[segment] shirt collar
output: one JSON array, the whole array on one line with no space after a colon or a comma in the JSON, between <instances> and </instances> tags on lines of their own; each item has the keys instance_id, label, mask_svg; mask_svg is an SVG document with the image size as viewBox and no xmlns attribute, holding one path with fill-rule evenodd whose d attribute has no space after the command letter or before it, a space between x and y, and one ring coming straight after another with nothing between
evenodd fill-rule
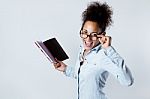
<instances>
[{"instance_id":1,"label":"shirt collar","mask_svg":"<svg viewBox=\"0 0 150 99\"><path fill-rule=\"evenodd\" d=\"M102 47L101 44L98 44L98 45L91 49L91 51L95 51L97 53L101 48Z\"/></svg>"}]
</instances>

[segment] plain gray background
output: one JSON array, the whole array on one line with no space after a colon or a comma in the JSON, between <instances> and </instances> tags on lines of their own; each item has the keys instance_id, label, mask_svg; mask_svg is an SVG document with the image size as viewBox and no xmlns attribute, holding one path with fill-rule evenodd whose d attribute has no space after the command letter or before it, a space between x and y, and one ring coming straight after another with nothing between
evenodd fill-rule
<instances>
[{"instance_id":1,"label":"plain gray background","mask_svg":"<svg viewBox=\"0 0 150 99\"><path fill-rule=\"evenodd\" d=\"M66 77L61 73L55 70L51 64L34 44L34 40L45 40L49 38L56 37L64 49L67 53L71 59L65 61L65 63L70 65L75 63L76 55L81 41L79 36L79 32L81 24L81 13L86 7L90 0L0 0L0 99L77 99L77 87L74 79ZM114 12L113 17L114 24L106 30L107 34L112 36L112 44L115 48L125 60L127 65L131 70L135 80L134 85L130 87L126 87L119 84L117 80L115 80L113 76L109 77L105 90L106 94L109 99L150 99L150 79L149 75L150 65L150 46L149 42L150 34L149 35L150 27L150 12L149 14L150 6L150 0L102 0L107 2L112 7Z\"/></svg>"}]
</instances>

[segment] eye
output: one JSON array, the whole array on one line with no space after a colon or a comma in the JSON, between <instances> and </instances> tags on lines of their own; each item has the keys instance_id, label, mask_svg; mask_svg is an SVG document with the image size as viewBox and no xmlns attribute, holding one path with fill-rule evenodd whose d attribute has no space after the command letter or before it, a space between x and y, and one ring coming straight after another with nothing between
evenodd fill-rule
<instances>
[{"instance_id":1,"label":"eye","mask_svg":"<svg viewBox=\"0 0 150 99\"><path fill-rule=\"evenodd\" d=\"M80 34L81 38L87 38L87 34L86 33L82 33Z\"/></svg>"},{"instance_id":2,"label":"eye","mask_svg":"<svg viewBox=\"0 0 150 99\"><path fill-rule=\"evenodd\" d=\"M91 33L92 38L93 37L97 37L97 33Z\"/></svg>"}]
</instances>

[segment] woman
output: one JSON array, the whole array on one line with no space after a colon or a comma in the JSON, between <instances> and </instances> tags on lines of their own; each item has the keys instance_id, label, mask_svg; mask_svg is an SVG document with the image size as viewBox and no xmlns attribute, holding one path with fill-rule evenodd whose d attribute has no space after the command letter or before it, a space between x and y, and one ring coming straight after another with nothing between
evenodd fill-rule
<instances>
[{"instance_id":1,"label":"woman","mask_svg":"<svg viewBox=\"0 0 150 99\"><path fill-rule=\"evenodd\" d=\"M105 84L109 74L112 74L122 85L131 86L133 83L133 79L130 71L125 64L124 60L123 59L116 51L111 45L111 38L110 36L106 36L106 32L105 31L108 26L111 25L112 21L111 17L112 13L112 11L110 7L105 3L101 4L100 2L92 2L82 14L82 20L83 22L80 33L80 36L83 42L83 44L80 48L80 52L75 66L74 67L68 66L62 62L58 60L58 63L53 64L57 70L64 72L65 75L77 79L78 87L78 99L106 99L105 93L103 91L104 86L105 88Z\"/></svg>"}]
</instances>

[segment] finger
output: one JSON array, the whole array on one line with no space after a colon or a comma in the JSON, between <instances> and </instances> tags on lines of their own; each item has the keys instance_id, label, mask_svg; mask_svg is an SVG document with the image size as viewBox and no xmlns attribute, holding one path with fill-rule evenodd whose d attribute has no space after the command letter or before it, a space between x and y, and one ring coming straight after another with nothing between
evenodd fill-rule
<instances>
[{"instance_id":1,"label":"finger","mask_svg":"<svg viewBox=\"0 0 150 99\"><path fill-rule=\"evenodd\" d=\"M57 63L53 63L54 67L56 68L57 67Z\"/></svg>"},{"instance_id":2,"label":"finger","mask_svg":"<svg viewBox=\"0 0 150 99\"><path fill-rule=\"evenodd\" d=\"M59 62L57 58L55 58L56 63Z\"/></svg>"},{"instance_id":3,"label":"finger","mask_svg":"<svg viewBox=\"0 0 150 99\"><path fill-rule=\"evenodd\" d=\"M103 35L97 35L98 39L102 45L103 42L102 41Z\"/></svg>"},{"instance_id":4,"label":"finger","mask_svg":"<svg viewBox=\"0 0 150 99\"><path fill-rule=\"evenodd\" d=\"M55 59L55 63L60 63L60 62L56 57Z\"/></svg>"},{"instance_id":5,"label":"finger","mask_svg":"<svg viewBox=\"0 0 150 99\"><path fill-rule=\"evenodd\" d=\"M99 41L102 45L103 43L103 42L101 38L99 38Z\"/></svg>"},{"instance_id":6,"label":"finger","mask_svg":"<svg viewBox=\"0 0 150 99\"><path fill-rule=\"evenodd\" d=\"M57 68L61 66L62 65L58 62L56 63L54 63L54 67Z\"/></svg>"},{"instance_id":7,"label":"finger","mask_svg":"<svg viewBox=\"0 0 150 99\"><path fill-rule=\"evenodd\" d=\"M109 47L111 44L111 37L110 36L106 36L105 41Z\"/></svg>"},{"instance_id":8,"label":"finger","mask_svg":"<svg viewBox=\"0 0 150 99\"><path fill-rule=\"evenodd\" d=\"M99 38L100 43L103 44L105 43L105 36L103 35L102 34Z\"/></svg>"},{"instance_id":9,"label":"finger","mask_svg":"<svg viewBox=\"0 0 150 99\"><path fill-rule=\"evenodd\" d=\"M106 41L110 42L111 40L111 36L106 36L105 39Z\"/></svg>"}]
</instances>

